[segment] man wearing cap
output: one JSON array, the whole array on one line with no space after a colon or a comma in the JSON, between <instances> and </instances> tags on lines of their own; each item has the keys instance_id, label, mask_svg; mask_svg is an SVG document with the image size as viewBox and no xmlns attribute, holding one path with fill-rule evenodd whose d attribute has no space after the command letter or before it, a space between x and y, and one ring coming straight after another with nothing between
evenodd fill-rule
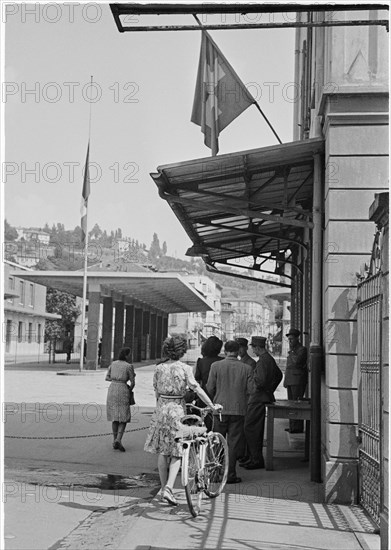
<instances>
[{"instance_id":1,"label":"man wearing cap","mask_svg":"<svg viewBox=\"0 0 391 550\"><path fill-rule=\"evenodd\" d=\"M245 338L243 338L239 337L241 338L236 338L236 342L238 342L239 346L239 352L238 354L240 361L249 365L254 369L256 364L256 362L248 353L248 340Z\"/></svg>"},{"instance_id":2,"label":"man wearing cap","mask_svg":"<svg viewBox=\"0 0 391 550\"><path fill-rule=\"evenodd\" d=\"M273 385L276 370L279 371L274 359L265 348L267 338L259 336L253 336L250 344L255 354L258 358L253 374L253 390L250 396L246 415L244 428L246 440L250 455L249 461L240 464L245 468L251 470L260 469L265 467L262 451L263 449L266 409L266 403L274 402L275 400L273 393L274 390Z\"/></svg>"},{"instance_id":3,"label":"man wearing cap","mask_svg":"<svg viewBox=\"0 0 391 550\"><path fill-rule=\"evenodd\" d=\"M306 389L308 377L307 364L307 350L300 342L299 338L301 334L299 330L292 328L286 335L289 342L289 349L285 374L284 385L287 389L288 400L295 400L303 398ZM291 433L302 433L304 425L303 420L290 420L290 427L285 430Z\"/></svg>"},{"instance_id":4,"label":"man wearing cap","mask_svg":"<svg viewBox=\"0 0 391 550\"><path fill-rule=\"evenodd\" d=\"M214 403L220 403L223 407L221 421L218 412L214 417L214 431L221 433L227 439L229 459L229 464L227 484L240 483L242 479L236 476L236 462L238 457L243 456L244 439L243 434L244 419L247 408L248 397L252 389L252 370L250 366L238 360L239 343L232 340L226 342L224 347L226 358L213 363L210 370L206 388Z\"/></svg>"}]
</instances>

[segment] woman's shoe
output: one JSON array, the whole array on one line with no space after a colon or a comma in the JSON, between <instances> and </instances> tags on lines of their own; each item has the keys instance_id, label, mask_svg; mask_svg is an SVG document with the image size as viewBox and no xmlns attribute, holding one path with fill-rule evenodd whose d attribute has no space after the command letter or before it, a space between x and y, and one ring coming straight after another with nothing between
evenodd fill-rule
<instances>
[{"instance_id":1,"label":"woman's shoe","mask_svg":"<svg viewBox=\"0 0 391 550\"><path fill-rule=\"evenodd\" d=\"M165 502L163 498L163 489L160 489L155 496L155 498L156 500L161 502Z\"/></svg>"},{"instance_id":2,"label":"woman's shoe","mask_svg":"<svg viewBox=\"0 0 391 550\"><path fill-rule=\"evenodd\" d=\"M173 506L177 506L178 503L172 492L171 488L166 486L163 490L162 495L163 499L171 505Z\"/></svg>"},{"instance_id":3,"label":"woman's shoe","mask_svg":"<svg viewBox=\"0 0 391 550\"><path fill-rule=\"evenodd\" d=\"M123 447L122 443L118 442L118 447L117 447L121 452L125 452L127 450Z\"/></svg>"},{"instance_id":4,"label":"woman's shoe","mask_svg":"<svg viewBox=\"0 0 391 550\"><path fill-rule=\"evenodd\" d=\"M117 450L118 448L119 450L119 443L118 441L114 441L113 444L113 449Z\"/></svg>"}]
</instances>

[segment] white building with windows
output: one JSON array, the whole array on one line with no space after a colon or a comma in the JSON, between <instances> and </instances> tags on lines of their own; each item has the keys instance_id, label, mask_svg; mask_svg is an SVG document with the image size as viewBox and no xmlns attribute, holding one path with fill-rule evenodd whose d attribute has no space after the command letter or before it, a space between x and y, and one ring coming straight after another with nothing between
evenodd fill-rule
<instances>
[{"instance_id":1,"label":"white building with windows","mask_svg":"<svg viewBox=\"0 0 391 550\"><path fill-rule=\"evenodd\" d=\"M262 335L267 337L270 331L271 319L271 311L264 305L251 298L244 297L239 299L230 299L230 302L232 310L232 321L234 337L242 337L249 338L254 335Z\"/></svg>"},{"instance_id":2,"label":"white building with windows","mask_svg":"<svg viewBox=\"0 0 391 550\"><path fill-rule=\"evenodd\" d=\"M181 274L182 278L199 292L213 309L213 311L170 314L168 320L168 330L169 334L178 333L186 334L188 339L188 347L194 348L200 345L202 338L207 338L210 336L215 335L221 338L222 334L221 303L221 286L205 275L190 274L185 276Z\"/></svg>"},{"instance_id":3,"label":"white building with windows","mask_svg":"<svg viewBox=\"0 0 391 550\"><path fill-rule=\"evenodd\" d=\"M27 241L37 241L42 244L48 245L50 241L50 234L40 229L34 228L27 228L17 227L16 230L18 234L17 240L21 240L22 238Z\"/></svg>"},{"instance_id":4,"label":"white building with windows","mask_svg":"<svg viewBox=\"0 0 391 550\"><path fill-rule=\"evenodd\" d=\"M46 313L46 287L21 279L10 274L16 269L31 271L31 270L13 262L4 261L4 322L3 333L5 363L10 362L18 362L30 360L36 360L44 355L44 337L45 321L62 318L59 314Z\"/></svg>"}]
</instances>

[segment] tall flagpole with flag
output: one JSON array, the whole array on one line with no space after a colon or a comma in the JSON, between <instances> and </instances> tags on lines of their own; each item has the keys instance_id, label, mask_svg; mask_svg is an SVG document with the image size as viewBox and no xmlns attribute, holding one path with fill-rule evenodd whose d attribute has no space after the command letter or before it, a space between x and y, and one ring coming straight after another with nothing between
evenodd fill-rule
<instances>
[{"instance_id":1,"label":"tall flagpole with flag","mask_svg":"<svg viewBox=\"0 0 391 550\"><path fill-rule=\"evenodd\" d=\"M89 157L90 151L91 129L91 106L92 102L90 102L89 131L89 136L83 182L81 206L81 245L83 249L84 257L83 284L82 312L81 335L80 362L79 370L83 371L84 353L85 345L84 341L85 337L85 322L86 318L85 314L86 310L87 288L88 249L88 200L90 193ZM92 84L92 76L91 78L91 86Z\"/></svg>"},{"instance_id":2,"label":"tall flagpole with flag","mask_svg":"<svg viewBox=\"0 0 391 550\"><path fill-rule=\"evenodd\" d=\"M205 145L211 149L212 156L216 155L219 149L218 144L219 133L251 105L255 105L266 121L280 144L280 139L272 126L256 101L248 91L246 87L207 31L202 30L202 38L194 100L191 121L200 126L203 134ZM202 25L197 16L194 16L202 29Z\"/></svg>"}]
</instances>

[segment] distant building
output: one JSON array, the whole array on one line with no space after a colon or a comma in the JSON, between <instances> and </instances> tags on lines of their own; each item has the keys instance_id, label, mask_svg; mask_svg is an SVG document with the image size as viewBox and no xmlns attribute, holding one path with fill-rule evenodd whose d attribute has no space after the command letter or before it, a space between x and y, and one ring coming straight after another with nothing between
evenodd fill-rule
<instances>
[{"instance_id":1,"label":"distant building","mask_svg":"<svg viewBox=\"0 0 391 550\"><path fill-rule=\"evenodd\" d=\"M250 337L253 335L268 335L270 322L270 310L262 304L251 298L244 298L230 300L233 312L233 318L232 318L234 334L235 337Z\"/></svg>"},{"instance_id":2,"label":"distant building","mask_svg":"<svg viewBox=\"0 0 391 550\"><path fill-rule=\"evenodd\" d=\"M18 234L18 241L22 239L26 241L37 241L45 245L48 245L50 241L50 234L40 229L34 228L27 228L17 227L16 230Z\"/></svg>"},{"instance_id":3,"label":"distant building","mask_svg":"<svg viewBox=\"0 0 391 550\"><path fill-rule=\"evenodd\" d=\"M270 331L273 336L274 348L275 352L285 357L287 356L289 347L286 335L291 325L291 317L290 313L291 303L291 291L283 288L271 289L266 294L266 296L275 303L275 309L279 307L278 332Z\"/></svg>"},{"instance_id":4,"label":"distant building","mask_svg":"<svg viewBox=\"0 0 391 550\"><path fill-rule=\"evenodd\" d=\"M204 338L215 335L221 338L222 334L221 294L221 286L207 276L195 274L181 275L184 280L199 292L213 309L213 311L170 314L168 321L168 329L169 333L182 333L187 335L188 339L188 345L193 348L199 346Z\"/></svg>"},{"instance_id":5,"label":"distant building","mask_svg":"<svg viewBox=\"0 0 391 550\"><path fill-rule=\"evenodd\" d=\"M19 269L26 271L31 271L16 263L4 260L4 319L5 361L20 362L21 360L36 359L44 354L44 332L46 320L60 319L61 315L46 313L46 287L22 279L11 275L12 270Z\"/></svg>"},{"instance_id":6,"label":"distant building","mask_svg":"<svg viewBox=\"0 0 391 550\"><path fill-rule=\"evenodd\" d=\"M228 340L232 340L234 337L234 311L231 302L223 300L221 306L221 313L222 325L223 339Z\"/></svg>"}]
</instances>

